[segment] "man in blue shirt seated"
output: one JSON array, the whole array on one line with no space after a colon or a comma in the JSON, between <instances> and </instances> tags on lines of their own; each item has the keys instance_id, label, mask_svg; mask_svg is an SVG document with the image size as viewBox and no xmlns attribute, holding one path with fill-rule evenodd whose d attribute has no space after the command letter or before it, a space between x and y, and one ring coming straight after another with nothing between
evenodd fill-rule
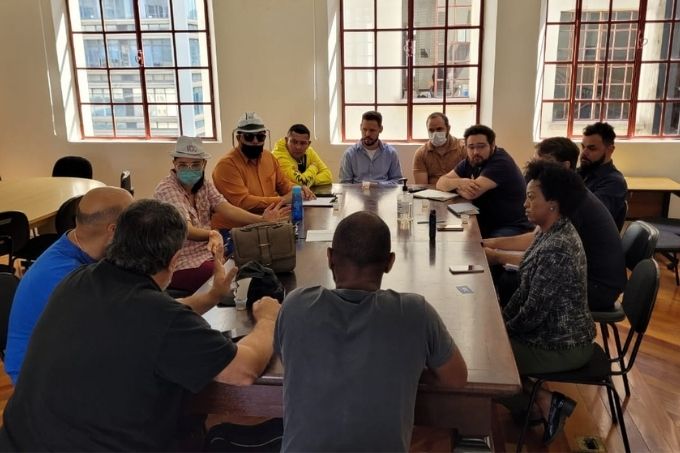
<instances>
[{"instance_id":1,"label":"man in blue shirt seated","mask_svg":"<svg viewBox=\"0 0 680 453\"><path fill-rule=\"evenodd\" d=\"M282 451L408 451L413 427L415 402L419 381L450 388L464 386L468 378L465 361L436 311L421 295L380 289L383 275L391 270L395 260L388 226L375 214L361 210L339 222L326 255L337 289L328 289L320 286L296 289L284 301L275 329L275 348L284 364L284 434Z\"/></svg>"},{"instance_id":2,"label":"man in blue shirt seated","mask_svg":"<svg viewBox=\"0 0 680 453\"><path fill-rule=\"evenodd\" d=\"M626 214L627 184L623 175L613 164L612 157L615 147L616 134L612 126L605 122L597 122L584 128L581 146L580 165L578 172L583 179L586 186L605 206L611 214L619 230L622 228Z\"/></svg>"},{"instance_id":3,"label":"man in blue shirt seated","mask_svg":"<svg viewBox=\"0 0 680 453\"><path fill-rule=\"evenodd\" d=\"M361 129L361 140L346 150L341 158L340 183L356 183L369 182L373 185L396 185L402 177L402 173L397 152L394 147L379 140L379 135L383 131L382 116L378 111L369 111L362 114Z\"/></svg>"},{"instance_id":4,"label":"man in blue shirt seated","mask_svg":"<svg viewBox=\"0 0 680 453\"><path fill-rule=\"evenodd\" d=\"M10 314L5 361L5 370L15 385L19 374L33 329L55 287L65 276L78 267L100 260L112 238L118 216L133 200L131 195L125 190L113 187L103 187L90 190L80 201L76 216L76 228L66 233L43 253L22 278L15 294Z\"/></svg>"}]
</instances>

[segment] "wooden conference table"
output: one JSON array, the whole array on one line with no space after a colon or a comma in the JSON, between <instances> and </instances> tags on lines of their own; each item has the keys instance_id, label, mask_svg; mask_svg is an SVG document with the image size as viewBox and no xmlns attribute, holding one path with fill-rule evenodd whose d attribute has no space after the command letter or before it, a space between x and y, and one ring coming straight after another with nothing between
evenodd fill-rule
<instances>
[{"instance_id":1,"label":"wooden conference table","mask_svg":"<svg viewBox=\"0 0 680 453\"><path fill-rule=\"evenodd\" d=\"M352 212L367 210L378 213L388 225L392 233L392 249L396 255L394 267L383 279L382 287L422 294L437 310L462 353L469 371L468 384L462 389L435 388L420 384L416 405L416 424L454 428L464 435L491 435L491 398L520 392L520 381L499 308L483 250L476 221L473 216L463 232L438 232L434 244L430 245L428 225L417 222L427 220L428 212L418 199L414 200L414 222L401 229L396 218L398 188L375 188L365 191L354 185L334 185L335 190L345 193L339 210L317 207L305 207L305 229L334 229L339 221ZM263 375L250 387L236 387L214 382L188 401L187 415L228 413L234 415L282 417L282 384L283 368L279 358L274 358ZM326 252L329 242L309 242L299 239L297 243L297 265L293 274L279 275L287 290L300 286L321 285L334 288L332 276L327 267ZM246 312L222 307L219 316L223 331L242 328L249 322ZM447 267L456 264L482 264L484 273L451 275ZM430 201L430 206L438 211L438 219L449 219L453 224L461 221L446 210L446 203ZM360 388L347 390L362 392Z\"/></svg>"},{"instance_id":2,"label":"wooden conference table","mask_svg":"<svg viewBox=\"0 0 680 453\"><path fill-rule=\"evenodd\" d=\"M672 179L664 177L630 177L626 176L625 179L628 185L629 197L629 205L627 214L627 218L632 219L655 217L662 217L667 218L669 210L671 193L680 196L680 184Z\"/></svg>"},{"instance_id":3,"label":"wooden conference table","mask_svg":"<svg viewBox=\"0 0 680 453\"><path fill-rule=\"evenodd\" d=\"M93 188L105 186L102 182L90 179L66 177L32 177L18 180L0 181L0 211L19 211L26 214L31 228L38 227L48 224L55 215L62 203L75 196L83 195Z\"/></svg>"}]
</instances>

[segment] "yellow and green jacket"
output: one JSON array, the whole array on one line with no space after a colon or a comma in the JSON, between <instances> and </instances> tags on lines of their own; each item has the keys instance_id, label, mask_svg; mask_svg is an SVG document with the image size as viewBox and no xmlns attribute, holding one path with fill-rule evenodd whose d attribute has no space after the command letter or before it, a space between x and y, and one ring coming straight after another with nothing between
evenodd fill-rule
<instances>
[{"instance_id":1,"label":"yellow and green jacket","mask_svg":"<svg viewBox=\"0 0 680 453\"><path fill-rule=\"evenodd\" d=\"M282 171L290 180L309 187L313 186L329 184L333 183L333 177L331 171L321 159L310 145L305 153L307 162L307 167L303 173L299 172L297 161L291 156L286 147L286 138L281 138L276 142L272 153L278 160Z\"/></svg>"}]
</instances>

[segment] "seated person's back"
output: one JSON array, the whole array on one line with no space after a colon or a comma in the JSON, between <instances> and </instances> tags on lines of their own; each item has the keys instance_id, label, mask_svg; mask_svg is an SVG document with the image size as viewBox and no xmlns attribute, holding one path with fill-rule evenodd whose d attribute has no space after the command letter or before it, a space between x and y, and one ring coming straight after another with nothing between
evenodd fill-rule
<instances>
[{"instance_id":1,"label":"seated person's back","mask_svg":"<svg viewBox=\"0 0 680 453\"><path fill-rule=\"evenodd\" d=\"M354 450L375 451L405 451L409 449L417 388L425 366L443 386L462 386L466 380L465 363L437 313L420 295L379 289L383 273L390 270L395 256L390 251L390 233L386 225L374 214L359 211L338 224L329 254L329 266L333 273L337 289L331 290L322 287L302 288L291 293L284 302L275 337L275 344L284 365L284 451Z\"/></svg>"}]
</instances>

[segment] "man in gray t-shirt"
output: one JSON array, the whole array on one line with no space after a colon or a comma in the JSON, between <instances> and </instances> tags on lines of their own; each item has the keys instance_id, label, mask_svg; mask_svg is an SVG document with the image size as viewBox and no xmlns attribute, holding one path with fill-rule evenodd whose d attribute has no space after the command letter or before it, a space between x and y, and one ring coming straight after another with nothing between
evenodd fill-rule
<instances>
[{"instance_id":1,"label":"man in gray t-shirt","mask_svg":"<svg viewBox=\"0 0 680 453\"><path fill-rule=\"evenodd\" d=\"M275 330L275 347L284 365L284 428L283 451L405 451L409 450L417 388L424 369L429 369L423 377L443 386L452 387L464 386L468 377L465 362L437 313L420 295L380 289L383 274L390 271L396 256L390 252L390 229L377 215L367 212L359 212L349 216L338 224L327 259L338 289L332 290L321 287L301 288L294 291L285 299Z\"/></svg>"}]
</instances>

